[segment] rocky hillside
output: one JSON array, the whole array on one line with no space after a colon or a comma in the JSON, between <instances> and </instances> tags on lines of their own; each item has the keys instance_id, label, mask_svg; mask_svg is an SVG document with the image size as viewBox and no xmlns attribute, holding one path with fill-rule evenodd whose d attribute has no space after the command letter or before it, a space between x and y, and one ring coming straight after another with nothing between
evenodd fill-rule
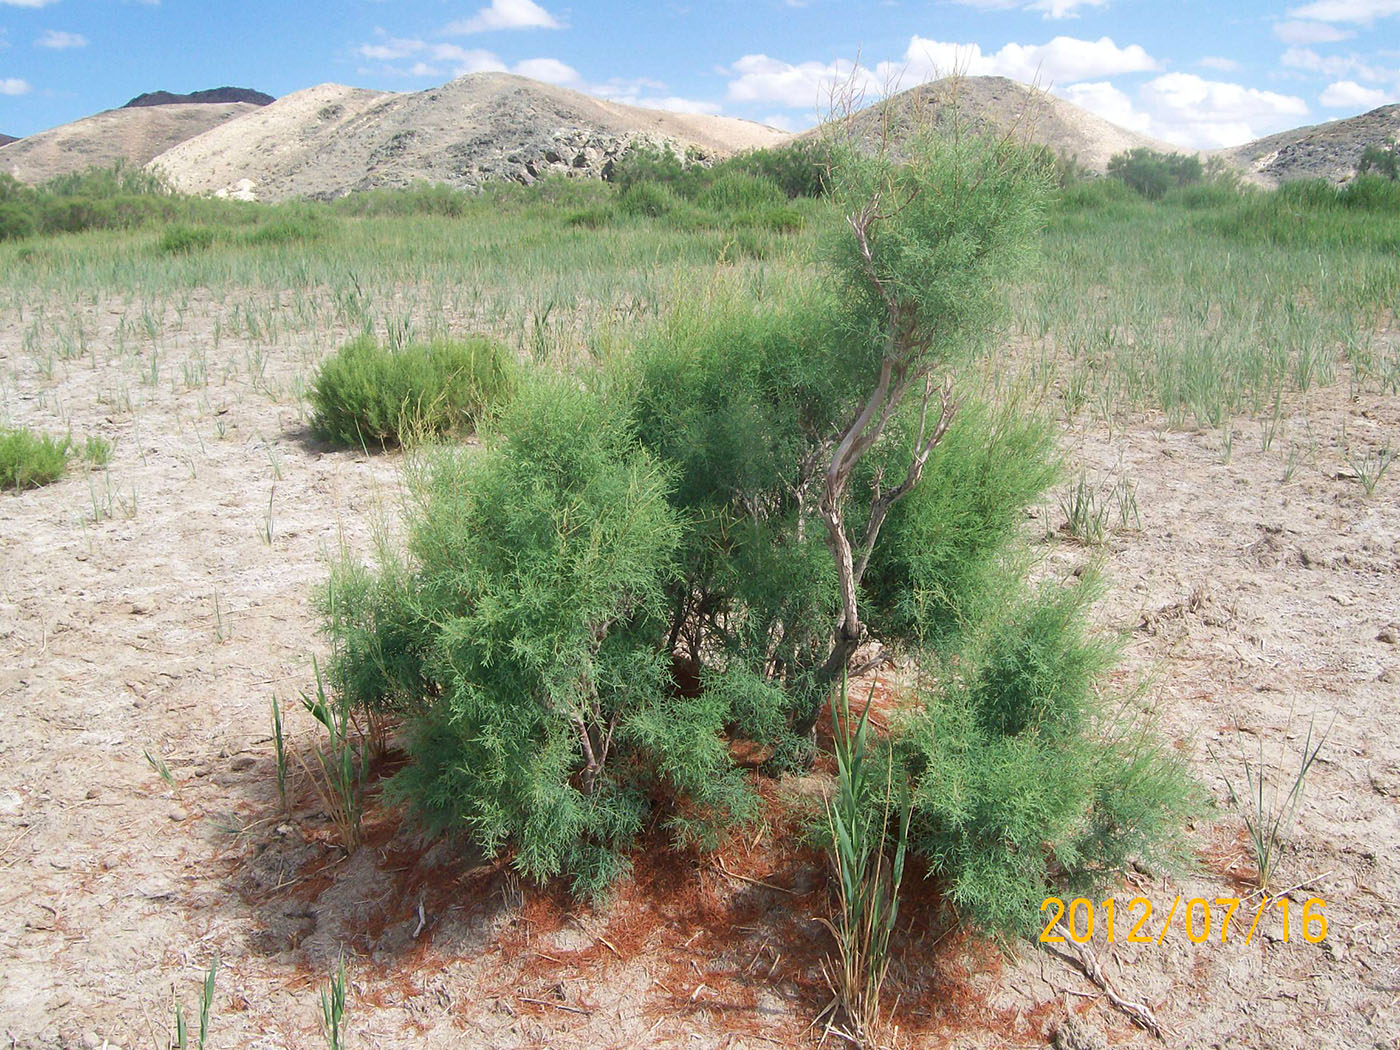
<instances>
[{"instance_id":1,"label":"rocky hillside","mask_svg":"<svg viewBox=\"0 0 1400 1050\"><path fill-rule=\"evenodd\" d=\"M261 108L249 103L221 103L213 104L181 104L110 110L0 146L0 169L27 183L38 183L68 173L84 171L93 166L109 167L120 161L139 167L178 143Z\"/></svg>"},{"instance_id":2,"label":"rocky hillside","mask_svg":"<svg viewBox=\"0 0 1400 1050\"><path fill-rule=\"evenodd\" d=\"M1102 173L1112 155L1142 146L1165 152L1176 152L1178 148L1125 129L1061 99L1004 77L950 77L910 89L857 111L846 118L843 124L858 141L870 145L887 136L895 143L922 127L949 128L957 119L974 132L999 135L1010 133L1030 142L1046 146L1058 154L1076 158L1081 167ZM804 138L829 133L829 128L803 132Z\"/></svg>"},{"instance_id":3,"label":"rocky hillside","mask_svg":"<svg viewBox=\"0 0 1400 1050\"><path fill-rule=\"evenodd\" d=\"M1247 177L1262 185L1275 186L1285 181L1303 178L1323 178L1338 183L1344 182L1354 175L1362 153L1368 145L1385 143L1400 135L1400 104L1390 104L1358 116L1278 133L1216 153L1246 172Z\"/></svg>"},{"instance_id":4,"label":"rocky hillside","mask_svg":"<svg viewBox=\"0 0 1400 1050\"><path fill-rule=\"evenodd\" d=\"M177 94L165 91L148 92L137 96L126 103L122 108L134 108L151 106L194 103L199 104L212 104L245 102L260 106L267 105L275 101L275 97L250 89L225 86L183 94Z\"/></svg>"},{"instance_id":5,"label":"rocky hillside","mask_svg":"<svg viewBox=\"0 0 1400 1050\"><path fill-rule=\"evenodd\" d=\"M636 138L694 148L716 157L785 141L789 136L776 129L738 119L638 109L508 74L487 73L464 76L439 87L415 93L388 93L327 84L297 92L172 148L152 162L180 190L270 200L298 197L331 198L362 189L406 186L421 180L471 189L491 180L509 179L527 183L550 173L599 176Z\"/></svg>"}]
</instances>

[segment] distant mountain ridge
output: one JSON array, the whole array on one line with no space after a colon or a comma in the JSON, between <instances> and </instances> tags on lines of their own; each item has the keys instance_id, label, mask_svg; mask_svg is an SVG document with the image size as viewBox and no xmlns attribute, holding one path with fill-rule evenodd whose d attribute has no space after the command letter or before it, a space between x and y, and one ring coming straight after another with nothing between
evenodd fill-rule
<instances>
[{"instance_id":1,"label":"distant mountain ridge","mask_svg":"<svg viewBox=\"0 0 1400 1050\"><path fill-rule=\"evenodd\" d=\"M417 182L441 183L467 190L500 179L528 183L550 174L601 178L632 142L640 140L719 158L750 148L776 145L791 139L787 132L736 118L639 108L505 73L477 73L417 92L385 92L328 84L305 89L177 145L153 160L151 165L181 191L276 201L294 197L333 198L364 189L405 187Z\"/></svg>"},{"instance_id":2,"label":"distant mountain ridge","mask_svg":"<svg viewBox=\"0 0 1400 1050\"><path fill-rule=\"evenodd\" d=\"M261 107L276 101L275 97L252 89L225 86L216 88L197 91L186 94L177 94L161 90L140 94L119 108L131 108L178 104L192 104L250 103Z\"/></svg>"},{"instance_id":3,"label":"distant mountain ridge","mask_svg":"<svg viewBox=\"0 0 1400 1050\"><path fill-rule=\"evenodd\" d=\"M837 133L849 135L862 148L884 141L892 144L897 152L900 141L925 129L947 129L957 124L976 134L1012 135L1028 143L1047 147L1056 154L1076 159L1081 167L1103 174L1111 156L1140 146L1171 153L1178 148L1119 126L1053 95L1008 78L992 76L957 76L922 84L857 110L836 122ZM798 138L818 137L833 132L830 126L802 132Z\"/></svg>"},{"instance_id":4,"label":"distant mountain ridge","mask_svg":"<svg viewBox=\"0 0 1400 1050\"><path fill-rule=\"evenodd\" d=\"M1215 153L1239 169L1252 181L1265 186L1276 186L1286 181L1305 178L1323 178L1338 184L1354 177L1362 154L1367 146L1385 144L1400 135L1400 103L1383 106L1357 116L1294 129L1267 136L1239 146L1220 150Z\"/></svg>"},{"instance_id":5,"label":"distant mountain ridge","mask_svg":"<svg viewBox=\"0 0 1400 1050\"><path fill-rule=\"evenodd\" d=\"M0 146L8 145L8 144L20 140L16 137L2 134L0 134Z\"/></svg>"}]
</instances>

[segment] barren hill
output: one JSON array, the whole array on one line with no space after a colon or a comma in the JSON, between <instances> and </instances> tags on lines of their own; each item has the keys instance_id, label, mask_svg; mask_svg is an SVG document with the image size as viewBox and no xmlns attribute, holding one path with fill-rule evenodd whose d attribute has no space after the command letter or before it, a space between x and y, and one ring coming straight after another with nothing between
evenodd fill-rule
<instances>
[{"instance_id":1,"label":"barren hill","mask_svg":"<svg viewBox=\"0 0 1400 1050\"><path fill-rule=\"evenodd\" d=\"M1362 153L1368 145L1385 143L1400 134L1400 104L1389 104L1358 116L1282 132L1216 153L1244 171L1253 181L1272 186L1292 179L1323 178L1340 184L1354 175Z\"/></svg>"},{"instance_id":2,"label":"barren hill","mask_svg":"<svg viewBox=\"0 0 1400 1050\"><path fill-rule=\"evenodd\" d=\"M983 76L979 77L951 77L918 86L851 113L843 122L858 142L872 144L885 133L895 142L920 127L947 128L958 118L973 132L988 134L1014 133L1030 142L1046 146L1058 154L1076 158L1082 167L1103 173L1111 156L1139 146L1172 153L1178 148L1121 127L1068 102L1007 78ZM815 137L830 132L830 127L804 132L802 137Z\"/></svg>"},{"instance_id":3,"label":"barren hill","mask_svg":"<svg viewBox=\"0 0 1400 1050\"><path fill-rule=\"evenodd\" d=\"M108 167L120 160L137 167L186 139L259 108L249 103L223 103L219 104L183 104L110 110L0 146L0 169L26 183L39 183L60 175L83 171L93 166Z\"/></svg>"},{"instance_id":4,"label":"barren hill","mask_svg":"<svg viewBox=\"0 0 1400 1050\"><path fill-rule=\"evenodd\" d=\"M1 134L0 135L0 146L7 145L12 142L19 141L17 137Z\"/></svg>"},{"instance_id":5,"label":"barren hill","mask_svg":"<svg viewBox=\"0 0 1400 1050\"><path fill-rule=\"evenodd\" d=\"M780 143L790 137L776 129L737 119L639 109L508 74L487 73L464 76L442 86L415 93L389 93L325 84L296 93L170 149L151 163L183 191L279 200L297 196L327 198L376 187L402 187L420 180L469 188L497 178L528 182L549 173L600 175L635 138L695 147L713 156Z\"/></svg>"},{"instance_id":6,"label":"barren hill","mask_svg":"<svg viewBox=\"0 0 1400 1050\"><path fill-rule=\"evenodd\" d=\"M177 94L161 90L141 94L127 102L122 108L130 108L187 103L213 104L220 103L246 102L261 106L269 104L275 101L274 97L252 89L225 86L217 88L197 91L185 94Z\"/></svg>"}]
</instances>

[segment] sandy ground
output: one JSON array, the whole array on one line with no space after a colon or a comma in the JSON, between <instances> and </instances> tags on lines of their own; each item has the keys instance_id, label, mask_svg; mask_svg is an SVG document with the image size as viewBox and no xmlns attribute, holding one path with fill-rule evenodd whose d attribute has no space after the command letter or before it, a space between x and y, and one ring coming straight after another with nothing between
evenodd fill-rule
<instances>
[{"instance_id":1,"label":"sandy ground","mask_svg":"<svg viewBox=\"0 0 1400 1050\"><path fill-rule=\"evenodd\" d=\"M324 451L308 440L299 404L213 366L209 386L181 391L170 380L203 332L197 302L164 338L165 368L153 387L99 352L39 375L14 316L0 318L0 372L12 421L116 440L109 473L76 471L45 490L0 494L0 1030L10 1047L165 1047L176 998L195 1012L202 972L219 955L212 1047L318 1047L318 992L343 949L351 976L348 1046L744 1047L816 1042L806 1024L825 1001L817 965L827 945L810 917L824 908L818 858L776 848L790 838L781 818L715 859L651 853L610 906L586 910L400 830L398 812L373 806L365 848L343 857L304 783L294 790L294 815L282 815L274 785L269 700L288 701L293 746L305 749L313 729L293 698L312 684L310 657L325 650L307 597L339 543L365 550L373 518L397 511L397 458ZM1338 440L1400 447L1397 400L1334 388L1291 407L1268 453L1255 423L1238 423L1228 458L1219 433L1169 431L1159 419L1067 431L1066 448L1107 486L1125 475L1134 486L1141 527L1113 533L1103 553L1110 589L1099 616L1128 635L1122 684L1149 677L1147 700L1217 801L1225 798L1220 772L1257 753L1298 752L1310 717L1335 725L1312 777L1280 876L1298 910L1310 895L1326 898L1327 937L1314 945L1268 918L1248 946L1238 917L1227 942L1190 943L1178 921L1161 944L1092 943L1114 989L1154 1010L1170 1047L1399 1047L1400 709L1400 476L1386 476L1369 500L1345 466ZM1022 944L1009 956L939 929L917 883L906 910L897 1043L912 1046L1045 1046L1070 1011L1083 1045L1156 1045L1062 956ZM1147 872L1117 897L1148 896L1160 921L1174 898L1247 895L1251 871L1237 816L1225 806L1194 827L1201 870L1177 882ZM1049 503L1032 523L1049 572L1075 571L1096 553L1055 533L1064 516ZM263 378L288 389L309 348L271 349ZM111 336L121 305L84 305L98 348ZM169 765L173 786L154 773L145 751ZM225 337L220 353L236 363L247 349Z\"/></svg>"}]
</instances>

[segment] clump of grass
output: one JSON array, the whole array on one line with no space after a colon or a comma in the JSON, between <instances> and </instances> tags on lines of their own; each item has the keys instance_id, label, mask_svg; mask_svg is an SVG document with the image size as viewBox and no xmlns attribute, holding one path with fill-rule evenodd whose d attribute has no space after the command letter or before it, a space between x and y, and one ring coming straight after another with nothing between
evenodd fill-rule
<instances>
[{"instance_id":1,"label":"clump of grass","mask_svg":"<svg viewBox=\"0 0 1400 1050\"><path fill-rule=\"evenodd\" d=\"M58 480L64 472L72 447L71 439L39 434L27 429L0 429L0 487L18 490L42 486Z\"/></svg>"},{"instance_id":2,"label":"clump of grass","mask_svg":"<svg viewBox=\"0 0 1400 1050\"><path fill-rule=\"evenodd\" d=\"M1107 534L1111 505L1088 480L1087 472L1081 472L1077 480L1060 502L1061 509L1067 519L1063 528L1067 534L1085 544L1092 545L1101 544Z\"/></svg>"},{"instance_id":3,"label":"clump of grass","mask_svg":"<svg viewBox=\"0 0 1400 1050\"><path fill-rule=\"evenodd\" d=\"M266 222L256 225L242 234L241 243L253 247L263 247L312 243L324 238L332 224L324 213L310 210L281 215Z\"/></svg>"},{"instance_id":4,"label":"clump of grass","mask_svg":"<svg viewBox=\"0 0 1400 1050\"><path fill-rule=\"evenodd\" d=\"M211 248L219 237L215 228L204 226L193 226L178 224L168 227L162 234L158 243L158 250L165 254L188 255Z\"/></svg>"},{"instance_id":5,"label":"clump of grass","mask_svg":"<svg viewBox=\"0 0 1400 1050\"><path fill-rule=\"evenodd\" d=\"M832 919L818 919L832 933L837 945L837 962L825 972L834 996L825 1013L831 1030L836 1031L838 1014L844 1022L843 1035L858 1046L868 1045L881 1020L881 994L891 959L890 941L898 915L898 896L904 870L911 812L906 796L893 836L891 832L892 759L886 755L884 784L879 783L869 735L869 698L859 721L852 724L846 684L843 680L839 705L832 704L833 735L837 774L834 796L826 802L827 829L831 838L830 854L837 881L837 904ZM893 837L893 858L887 855Z\"/></svg>"},{"instance_id":6,"label":"clump of grass","mask_svg":"<svg viewBox=\"0 0 1400 1050\"><path fill-rule=\"evenodd\" d=\"M1378 483L1388 470L1397 456L1388 445L1378 449L1367 448L1363 454L1355 454L1348 450L1346 454L1347 461L1352 468L1368 497L1372 495Z\"/></svg>"},{"instance_id":7,"label":"clump of grass","mask_svg":"<svg viewBox=\"0 0 1400 1050\"><path fill-rule=\"evenodd\" d=\"M401 445L424 437L470 431L482 415L508 398L515 384L509 354L501 345L485 337L386 348L368 335L353 340L324 362L312 386L312 429L318 438L349 447Z\"/></svg>"},{"instance_id":8,"label":"clump of grass","mask_svg":"<svg viewBox=\"0 0 1400 1050\"><path fill-rule=\"evenodd\" d=\"M1258 750L1254 761L1245 760L1243 764L1243 783L1228 774L1218 756L1211 752L1211 756L1220 768L1231 803L1239 809L1247 829L1256 866L1258 890L1268 892L1286 849L1288 837L1295 823L1306 780L1331 730L1317 734L1315 721L1310 719L1305 740L1296 762L1285 765L1286 755L1280 752L1277 780L1265 760L1262 736L1258 738Z\"/></svg>"},{"instance_id":9,"label":"clump of grass","mask_svg":"<svg viewBox=\"0 0 1400 1050\"><path fill-rule=\"evenodd\" d=\"M368 751L355 726L349 701L342 694L334 702L328 697L319 664L313 661L316 681L316 695L301 694L303 707L324 727L326 738L314 750L315 766L301 759L304 770L313 784L344 848L351 852L360 844L363 809L362 788L368 773Z\"/></svg>"}]
</instances>

